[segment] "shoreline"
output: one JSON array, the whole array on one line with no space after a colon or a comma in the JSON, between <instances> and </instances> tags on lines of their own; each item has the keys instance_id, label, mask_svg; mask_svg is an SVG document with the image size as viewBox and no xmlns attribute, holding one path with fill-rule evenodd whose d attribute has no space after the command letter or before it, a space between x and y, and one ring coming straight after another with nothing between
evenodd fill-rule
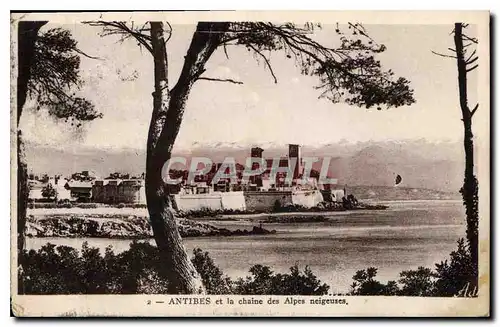
<instances>
[{"instance_id":1,"label":"shoreline","mask_svg":"<svg viewBox=\"0 0 500 327\"><path fill-rule=\"evenodd\" d=\"M147 239L153 237L153 232L145 209L139 209L123 208L119 209L103 208L63 208L53 209L45 208L40 210L30 209L26 227L26 236L42 238L47 237L61 237L76 238L89 237L113 239ZM279 212L253 213L232 212L228 213L206 210L200 211L197 216L186 213L175 218L181 238L223 236L239 236L275 234L277 230L269 230L262 227L262 223L312 223L328 221L327 215L347 214L364 210L386 210L388 206L362 204L358 207L347 209L346 208L318 207L310 208L305 210L301 207L291 207ZM218 227L216 221L244 221L250 225L236 229L230 229L223 227Z\"/></svg>"},{"instance_id":2,"label":"shoreline","mask_svg":"<svg viewBox=\"0 0 500 327\"><path fill-rule=\"evenodd\" d=\"M177 211L176 216L181 219L201 219L219 217L250 217L266 215L299 214L305 215L316 214L325 214L346 213L356 211L365 210L369 211L374 210L387 210L390 206L373 202L375 203L362 203L360 206L348 209L339 207L322 207L300 208L294 207L277 211L253 211L231 210L201 210L182 212L184 211ZM148 213L147 208L143 207L136 208L128 207L105 206L101 207L92 207L84 208L75 206L73 207L59 207L29 208L28 215L44 216L49 215L67 215L78 214L85 217L94 215L105 216L121 216L125 215L136 216L142 216L147 217Z\"/></svg>"},{"instance_id":3,"label":"shoreline","mask_svg":"<svg viewBox=\"0 0 500 327\"><path fill-rule=\"evenodd\" d=\"M148 239L153 237L153 232L149 220L139 216L129 216L102 218L103 217L78 217L77 215L65 216L57 215L59 216L47 216L40 218L36 218L29 216L26 226L26 237L40 238L51 237L80 238L88 237L93 238L122 239ZM251 229L242 229L230 230L226 228L217 227L212 224L183 218L179 218L176 220L179 233L182 238L198 237L227 236L265 235L277 233L275 230L268 230L258 226L252 226Z\"/></svg>"}]
</instances>

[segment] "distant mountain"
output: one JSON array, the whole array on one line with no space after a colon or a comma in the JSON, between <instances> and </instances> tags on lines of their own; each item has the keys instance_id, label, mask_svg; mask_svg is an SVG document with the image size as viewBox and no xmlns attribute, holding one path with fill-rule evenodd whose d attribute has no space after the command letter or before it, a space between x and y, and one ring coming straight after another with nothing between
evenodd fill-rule
<instances>
[{"instance_id":1,"label":"distant mountain","mask_svg":"<svg viewBox=\"0 0 500 327\"><path fill-rule=\"evenodd\" d=\"M77 147L69 149L65 148L56 148L31 144L26 144L26 154L29 171L38 174L46 173L50 175L62 174L64 176L84 170L94 170L98 176L105 177L114 172L130 173L134 175L138 175L144 172L146 155L145 150L140 150L126 149L122 150L89 148L85 147Z\"/></svg>"},{"instance_id":2,"label":"distant mountain","mask_svg":"<svg viewBox=\"0 0 500 327\"><path fill-rule=\"evenodd\" d=\"M460 189L463 178L463 165L460 154L455 157L451 157L444 159L437 158L433 156L429 156L424 153L420 154L405 149L399 146L388 146L375 145L364 148L353 155L342 160L347 161L338 167L343 167L343 171L339 172L339 182L343 184L360 185L368 185L391 186L395 185L395 179L398 174L402 176L402 182L400 186L407 187L422 188L456 192Z\"/></svg>"},{"instance_id":3,"label":"distant mountain","mask_svg":"<svg viewBox=\"0 0 500 327\"><path fill-rule=\"evenodd\" d=\"M302 157L331 157L330 168L332 176L338 179L339 187L355 185L393 186L395 178L398 174L402 176L401 187L430 189L456 193L462 185L464 161L461 143L432 143L422 140L401 142L367 142L349 143L345 142L301 147ZM88 147L64 147L56 148L42 145L26 144L26 151L29 168L33 173L61 174L66 175L83 170L93 170L100 176L104 177L113 172L129 173L136 175L144 173L146 153L144 149L100 149ZM209 157L214 162L222 162L225 157L233 157L238 162L243 164L250 153L251 146L247 147L229 143L219 143L217 144L196 144L189 150L174 150L173 156L185 156L188 160L193 157ZM263 157L270 158L286 156L288 152L287 144L266 143L268 144L254 144L264 149ZM321 166L320 162L312 167L319 170Z\"/></svg>"},{"instance_id":4,"label":"distant mountain","mask_svg":"<svg viewBox=\"0 0 500 327\"><path fill-rule=\"evenodd\" d=\"M419 188L415 188L387 186L348 186L346 190L348 194L354 194L358 200L375 200L379 201L402 200L460 200L461 196L459 192L446 192L428 189Z\"/></svg>"}]
</instances>

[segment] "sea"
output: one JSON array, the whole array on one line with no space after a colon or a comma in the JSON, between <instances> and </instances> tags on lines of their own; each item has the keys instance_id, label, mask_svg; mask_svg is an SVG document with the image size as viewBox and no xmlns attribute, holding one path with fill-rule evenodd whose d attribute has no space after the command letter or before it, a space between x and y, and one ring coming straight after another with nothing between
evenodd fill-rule
<instances>
[{"instance_id":1,"label":"sea","mask_svg":"<svg viewBox=\"0 0 500 327\"><path fill-rule=\"evenodd\" d=\"M250 275L249 270L255 264L268 265L274 272L286 273L295 263L303 270L307 265L321 281L330 285L330 293L343 293L348 292L353 281L352 276L359 270L371 267L377 268L377 279L381 281L397 280L401 271L415 269L420 266L434 268L436 264L449 258L450 252L456 249L458 239L465 236L465 211L460 200L427 200L425 201L396 201L376 202L388 206L387 210L360 210L328 213L328 221L309 223L264 223L262 227L269 230L276 230L276 234L247 236L186 238L182 241L190 254L196 247L207 251L224 273L233 278L244 277ZM88 242L90 246L97 247L103 250L111 244L115 252L127 250L131 241L99 238L27 238L26 243L27 249L37 249L48 242L58 245L68 245L80 249L84 241ZM219 227L231 229L252 229L263 216L250 216L243 220L216 220L210 217L207 221Z\"/></svg>"}]
</instances>

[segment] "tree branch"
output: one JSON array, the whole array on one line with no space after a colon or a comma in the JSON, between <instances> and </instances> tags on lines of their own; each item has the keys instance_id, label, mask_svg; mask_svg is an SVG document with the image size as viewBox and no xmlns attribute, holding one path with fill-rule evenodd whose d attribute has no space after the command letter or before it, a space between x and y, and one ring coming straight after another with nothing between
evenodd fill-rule
<instances>
[{"instance_id":1,"label":"tree branch","mask_svg":"<svg viewBox=\"0 0 500 327\"><path fill-rule=\"evenodd\" d=\"M473 63L478 60L478 57L474 57L472 60L468 60L467 59L466 64L469 65Z\"/></svg>"},{"instance_id":2,"label":"tree branch","mask_svg":"<svg viewBox=\"0 0 500 327\"><path fill-rule=\"evenodd\" d=\"M370 37L366 34L366 31L362 25L355 23L357 24L353 24L349 22L348 25L351 27L361 35L367 38L374 43L376 43L375 40Z\"/></svg>"},{"instance_id":3,"label":"tree branch","mask_svg":"<svg viewBox=\"0 0 500 327\"><path fill-rule=\"evenodd\" d=\"M476 64L476 65L466 70L466 72L470 72L474 70L478 67L478 64Z\"/></svg>"},{"instance_id":4,"label":"tree branch","mask_svg":"<svg viewBox=\"0 0 500 327\"><path fill-rule=\"evenodd\" d=\"M102 58L91 56L87 54L81 50L77 48L76 47L75 51L80 54L88 58L98 60L105 60Z\"/></svg>"},{"instance_id":5,"label":"tree branch","mask_svg":"<svg viewBox=\"0 0 500 327\"><path fill-rule=\"evenodd\" d=\"M447 55L443 54L433 51L431 51L433 54L444 57L456 59L456 57L454 56Z\"/></svg>"},{"instance_id":6,"label":"tree branch","mask_svg":"<svg viewBox=\"0 0 500 327\"><path fill-rule=\"evenodd\" d=\"M464 34L462 34L462 36L463 38L472 42L476 44L478 44L478 40L476 38L472 38Z\"/></svg>"},{"instance_id":7,"label":"tree branch","mask_svg":"<svg viewBox=\"0 0 500 327\"><path fill-rule=\"evenodd\" d=\"M479 104L476 104L476 105L472 111L470 113L471 119L473 115L474 115L478 108Z\"/></svg>"},{"instance_id":8,"label":"tree branch","mask_svg":"<svg viewBox=\"0 0 500 327\"><path fill-rule=\"evenodd\" d=\"M260 51L250 44L247 44L247 46L251 48L254 52L260 55L264 60L266 64L269 69L272 76L274 80L274 83L277 84L277 79L271 66L268 60Z\"/></svg>"},{"instance_id":9,"label":"tree branch","mask_svg":"<svg viewBox=\"0 0 500 327\"><path fill-rule=\"evenodd\" d=\"M205 65L213 53L221 43L224 32L228 27L230 23L220 22L199 22L191 40L178 81L172 89L164 125L158 138L158 142L155 148L155 153L164 153L161 155L169 155L171 151L179 130L182 119L184 113L186 100L195 81L203 74Z\"/></svg>"},{"instance_id":10,"label":"tree branch","mask_svg":"<svg viewBox=\"0 0 500 327\"><path fill-rule=\"evenodd\" d=\"M227 44L225 43L223 43L223 49L226 57L229 61L229 58L227 50Z\"/></svg>"},{"instance_id":11,"label":"tree branch","mask_svg":"<svg viewBox=\"0 0 500 327\"><path fill-rule=\"evenodd\" d=\"M129 37L133 37L152 54L153 50L151 44L150 45L151 38L150 36L142 33L140 29L129 28L125 22L121 22L113 21L109 22L103 21L86 21L82 23L92 26L99 26L104 28L102 36L115 35L122 35L121 42Z\"/></svg>"},{"instance_id":12,"label":"tree branch","mask_svg":"<svg viewBox=\"0 0 500 327\"><path fill-rule=\"evenodd\" d=\"M235 84L243 84L243 82L234 80L232 79L221 79L217 78L203 77L198 77L197 80L217 81L220 82L229 82Z\"/></svg>"},{"instance_id":13,"label":"tree branch","mask_svg":"<svg viewBox=\"0 0 500 327\"><path fill-rule=\"evenodd\" d=\"M470 55L466 60L467 63L475 54L476 52L476 49L474 49L472 53Z\"/></svg>"}]
</instances>

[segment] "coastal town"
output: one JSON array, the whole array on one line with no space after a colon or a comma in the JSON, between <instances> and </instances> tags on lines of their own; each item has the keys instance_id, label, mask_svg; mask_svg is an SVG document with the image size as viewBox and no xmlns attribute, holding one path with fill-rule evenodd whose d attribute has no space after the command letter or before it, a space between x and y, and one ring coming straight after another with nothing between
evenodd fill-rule
<instances>
[{"instance_id":1,"label":"coastal town","mask_svg":"<svg viewBox=\"0 0 500 327\"><path fill-rule=\"evenodd\" d=\"M253 146L250 151L251 158L257 158L266 164L259 174L255 174L244 180L244 166L236 163L236 179L228 178L214 178L222 163L215 163L207 173L196 175L193 181L189 181L189 170L169 169L170 177L179 179L180 183L168 186L175 208L184 212L188 211L211 210L264 211L291 206L311 208L327 202L334 207L356 204L354 195L347 195L346 187L338 188L339 185L320 183L319 172L313 169L308 177L304 178L304 162L300 155L300 145L290 144L288 154L278 159L280 170L273 177L272 170L276 159L265 158L263 148ZM36 206L36 203L97 203L105 205L146 205L145 175L135 176L125 173L113 173L104 178L99 177L94 171L86 170L67 177L29 174L30 202ZM288 172L292 178L287 178L287 168L293 166ZM291 166L291 161L298 163ZM300 182L306 179L306 183Z\"/></svg>"}]
</instances>

